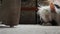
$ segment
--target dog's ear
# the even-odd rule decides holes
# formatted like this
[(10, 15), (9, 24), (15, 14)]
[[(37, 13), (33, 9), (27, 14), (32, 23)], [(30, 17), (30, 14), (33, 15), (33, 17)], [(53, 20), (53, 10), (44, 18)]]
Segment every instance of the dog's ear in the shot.
[(52, 3), (50, 3), (50, 6), (51, 12), (56, 13), (54, 4)]

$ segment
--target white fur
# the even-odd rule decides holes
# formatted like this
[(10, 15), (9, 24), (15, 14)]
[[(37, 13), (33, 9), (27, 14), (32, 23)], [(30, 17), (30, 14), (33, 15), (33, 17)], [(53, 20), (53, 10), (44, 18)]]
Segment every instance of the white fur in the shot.
[[(45, 6), (43, 7), (38, 7), (38, 9), (39, 9), (37, 13), (43, 20), (47, 22), (48, 21), (47, 18), (45, 18), (46, 13), (48, 15), (51, 13), (49, 7), (50, 6)], [(51, 17), (49, 17), (49, 20), (51, 20)], [(46, 12), (46, 10), (47, 10), (47, 11)]]
[[(37, 13), (40, 17), (41, 18), (46, 22), (51, 21), (53, 18), (56, 22), (57, 20), (57, 22), (60, 26), (60, 9), (57, 9), (55, 6), (56, 13), (52, 13), (50, 9), (50, 6), (44, 6), (42, 7), (38, 7), (38, 9), (39, 9)], [(49, 15), (47, 18), (46, 15)]]

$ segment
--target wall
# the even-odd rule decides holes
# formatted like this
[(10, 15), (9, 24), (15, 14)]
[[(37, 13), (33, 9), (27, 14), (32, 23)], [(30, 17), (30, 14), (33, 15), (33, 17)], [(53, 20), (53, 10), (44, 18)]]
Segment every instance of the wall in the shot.
[[(34, 10), (30, 11), (26, 10), (27, 11), (23, 10), (21, 12), (21, 16), (20, 23), (22, 23), (27, 24), (25, 23), (30, 24), (35, 24), (36, 22), (36, 25), (38, 21), (39, 22), (40, 17), (39, 19), (36, 15), (37, 14), (35, 10), (33, 11)], [(36, 0), (22, 0), (21, 3), (21, 7), (36, 7)], [(46, 2), (45, 4), (42, 2), (47, 0), (37, 0), (37, 4), (40, 4), (43, 5), (41, 4), (46, 5), (49, 4)], [(35, 18), (37, 17), (38, 19)], [(48, 4), (46, 4), (46, 3), (47, 3)]]

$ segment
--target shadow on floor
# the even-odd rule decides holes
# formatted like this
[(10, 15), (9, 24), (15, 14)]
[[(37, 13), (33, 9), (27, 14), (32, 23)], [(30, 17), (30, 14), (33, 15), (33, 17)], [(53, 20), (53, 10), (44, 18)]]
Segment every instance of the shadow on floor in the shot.
[(0, 28), (16, 28), (14, 27), (4, 26), (0, 26)]

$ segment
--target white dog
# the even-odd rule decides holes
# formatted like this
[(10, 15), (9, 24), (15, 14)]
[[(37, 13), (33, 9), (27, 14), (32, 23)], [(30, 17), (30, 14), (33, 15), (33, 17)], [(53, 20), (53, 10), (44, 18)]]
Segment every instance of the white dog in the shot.
[[(60, 25), (60, 2), (59, 2), (60, 0), (54, 0), (54, 3), (53, 0), (50, 0), (50, 5), (49, 6), (42, 6), (42, 7), (38, 7), (39, 10), (38, 11), (37, 13), (40, 16), (40, 20), (43, 19), (44, 22), (45, 23), (45, 25), (48, 23), (49, 23), (49, 22), (52, 23), (54, 25), (55, 24), (55, 25), (57, 24)], [(55, 21), (55, 22), (52, 22), (52, 21)], [(51, 21), (51, 22), (50, 21)], [(56, 23), (55, 23), (56, 22)]]

